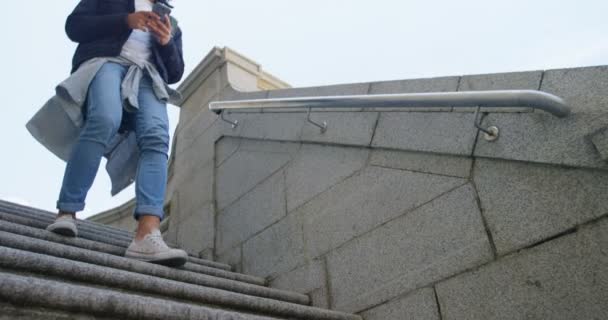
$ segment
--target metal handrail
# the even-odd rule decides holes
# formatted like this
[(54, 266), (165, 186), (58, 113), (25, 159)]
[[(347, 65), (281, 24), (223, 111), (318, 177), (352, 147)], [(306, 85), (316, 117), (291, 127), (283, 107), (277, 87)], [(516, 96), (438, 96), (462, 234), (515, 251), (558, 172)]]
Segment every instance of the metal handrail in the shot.
[(284, 98), (210, 102), (209, 110), (219, 114), (224, 110), (291, 108), (351, 108), (355, 107), (372, 108), (395, 107), (401, 108), (434, 107), (469, 107), (473, 106), (492, 107), (519, 106), (543, 110), (558, 117), (565, 117), (570, 113), (570, 109), (564, 100), (554, 95), (545, 92), (534, 90), (497, 90), (493, 91), (475, 91), (393, 94), (335, 96)]
[(477, 107), (474, 118), (474, 127), (485, 133), (485, 139), (492, 142), (498, 138), (499, 130), (495, 125), (487, 128), (482, 127), (478, 115), (481, 107), (517, 107), (539, 109), (561, 118), (565, 117), (570, 114), (570, 109), (564, 100), (559, 97), (545, 92), (533, 90), (496, 90), (494, 91), (475, 91), (453, 92), (421, 93), (393, 94), (363, 95), (312, 97), (282, 98), (211, 102), (208, 106), (210, 110), (221, 116), (221, 120), (231, 124), (233, 129), (237, 127), (239, 121), (226, 119), (223, 110), (229, 110), (290, 108), (308, 108), (308, 114), (307, 121), (321, 129), (321, 134), (327, 130), (327, 122), (320, 123), (313, 121), (310, 117), (310, 113), (313, 108), (380, 108), (389, 107), (398, 108), (469, 107), (473, 106)]

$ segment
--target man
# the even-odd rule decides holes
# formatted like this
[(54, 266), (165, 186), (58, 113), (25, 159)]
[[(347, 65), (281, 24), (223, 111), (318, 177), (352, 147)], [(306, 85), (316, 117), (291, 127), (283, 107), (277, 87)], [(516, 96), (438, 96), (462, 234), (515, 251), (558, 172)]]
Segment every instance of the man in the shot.
[[(95, 178), (102, 156), (108, 157), (108, 171), (113, 181), (113, 189), (123, 189), (134, 180), (136, 185), (136, 206), (133, 213), (138, 225), (135, 237), (126, 251), (125, 256), (145, 261), (175, 266), (184, 264), (188, 256), (184, 250), (169, 248), (162, 239), (159, 228), (164, 217), (163, 206), (166, 187), (169, 138), (166, 103), (177, 94), (167, 86), (179, 81), (184, 73), (181, 33), (176, 20), (168, 15), (161, 17), (152, 10), (157, 1), (170, 8), (166, 0), (81, 0), (67, 19), (65, 29), (69, 38), (79, 44), (73, 58), (72, 76), (57, 87), (57, 93), (28, 124), (29, 131), (49, 149), (67, 161), (62, 185), (57, 203), (58, 215), (56, 221), (47, 227), (49, 231), (68, 236), (77, 236), (76, 212), (84, 210), (86, 196)], [(78, 134), (70, 141), (62, 140), (66, 134), (59, 134), (55, 128), (48, 129), (49, 113), (64, 112), (77, 128)]]

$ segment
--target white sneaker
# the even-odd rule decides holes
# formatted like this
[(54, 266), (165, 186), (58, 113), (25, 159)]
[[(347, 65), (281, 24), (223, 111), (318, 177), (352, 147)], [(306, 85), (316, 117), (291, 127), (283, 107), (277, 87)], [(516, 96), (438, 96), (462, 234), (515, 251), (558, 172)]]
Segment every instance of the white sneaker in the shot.
[(125, 253), (125, 257), (132, 258), (138, 260), (175, 267), (181, 266), (186, 263), (188, 255), (184, 250), (169, 248), (164, 241), (159, 229), (155, 229), (139, 241), (134, 239), (128, 247)]
[(57, 217), (54, 223), (48, 226), (47, 226), (46, 230), (62, 235), (72, 237), (77, 237), (77, 229), (76, 225), (75, 220), (72, 215), (66, 214), (68, 215), (62, 215)]

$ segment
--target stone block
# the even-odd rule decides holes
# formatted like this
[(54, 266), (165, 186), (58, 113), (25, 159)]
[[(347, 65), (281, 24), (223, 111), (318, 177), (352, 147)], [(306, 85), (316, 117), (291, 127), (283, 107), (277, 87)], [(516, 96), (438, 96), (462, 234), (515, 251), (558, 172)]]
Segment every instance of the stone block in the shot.
[(216, 122), (204, 132), (186, 145), (187, 140), (182, 141), (179, 136), (176, 145), (176, 152), (172, 152), (171, 173), (169, 184), (172, 188), (177, 188), (186, 179), (190, 178), (193, 172), (198, 172), (202, 168), (214, 162), (215, 152), (215, 143), (221, 136), (219, 133), (219, 124)]
[(220, 94), (219, 99), (221, 101), (228, 101), (249, 100), (254, 100), (263, 99), (267, 99), (270, 91), (241, 91), (236, 89), (229, 85), (229, 86), (225, 87)]
[(410, 112), (405, 113), (393, 112), (381, 113), (380, 118), (372, 144), (373, 147), (378, 147), (425, 152), (444, 153), (458, 155), (471, 155), (477, 132), (473, 124), (474, 120), (473, 114), (466, 113)]
[(576, 113), (561, 119), (545, 113), (511, 114), (491, 114), (484, 118), (483, 126), (496, 126), (501, 130), (498, 140), (491, 142), (485, 141), (480, 135), (475, 150), (476, 156), (571, 166), (608, 169), (608, 165), (602, 160), (588, 136), (604, 127), (608, 124), (608, 113)]
[(266, 140), (289, 141), (299, 141), (301, 137), (303, 126), (306, 125), (306, 115), (297, 113), (265, 113), (261, 114), (233, 114), (234, 118), (239, 121), (239, 132), (234, 132), (226, 131), (224, 135), (236, 136), (244, 138)]
[(223, 263), (227, 264), (231, 266), (234, 272), (242, 273), (242, 248), (239, 246), (236, 247), (231, 249), (222, 254), (217, 254), (217, 261)]
[(341, 147), (337, 147), (314, 145), (303, 145), (299, 154), (289, 165), (286, 169), (287, 210), (289, 212), (335, 184), (351, 175), (365, 166), (369, 153), (368, 149)]
[[(345, 84), (316, 87), (295, 88), (275, 90), (269, 92), (268, 98), (285, 98), (308, 97), (334, 96), (357, 95), (364, 95), (368, 93), (369, 89), (369, 83), (356, 83), (354, 84)], [(295, 109), (283, 108), (274, 108), (272, 109), (266, 109), (262, 112), (268, 113), (281, 112), (307, 112), (306, 108)], [(361, 108), (323, 108), (321, 109), (316, 109), (317, 112), (328, 112), (337, 111), (341, 112), (350, 111), (361, 111)]]
[[(237, 90), (231, 86), (227, 86), (219, 95), (219, 101), (231, 101), (246, 100), (250, 100), (267, 99), (269, 91), (252, 91), (246, 92)], [(257, 107), (252, 109), (232, 110), (228, 112), (235, 113), (259, 113), (263, 111)]]
[(217, 236), (216, 249), (218, 253), (222, 253), (231, 248), (243, 242), (251, 237), (279, 220), (286, 215), (284, 171), (279, 171), (269, 178), (257, 186), (231, 205), (222, 210), (217, 217)]
[(577, 232), (551, 241), (533, 248), (499, 260), (472, 272), (466, 273), (438, 284), (437, 291), (443, 319), (497, 319), (552, 319), (556, 320), (577, 319), (605, 319), (608, 312), (608, 274), (606, 270), (608, 259), (606, 252), (608, 245), (608, 224), (605, 219), (595, 225), (583, 228)]
[(608, 125), (608, 98), (605, 93), (608, 92), (608, 66), (545, 71), (541, 90), (562, 97), (572, 110), (572, 114), (562, 119), (557, 118), (543, 111), (539, 111), (532, 114), (491, 114), (484, 119), (484, 126), (494, 125), (499, 127), (501, 131), (499, 139), (491, 144), (480, 138), (474, 154), (478, 156), (564, 165), (570, 166), (600, 168), (608, 169), (588, 137)]
[(566, 69), (550, 70), (545, 72), (541, 90), (558, 96), (565, 100), (572, 108), (574, 113), (586, 113), (599, 111), (603, 113), (608, 112), (608, 95), (605, 94), (608, 92), (608, 66), (601, 66), (597, 67), (590, 67)]
[(181, 150), (175, 155), (174, 166), (174, 175), (179, 176), (184, 174), (191, 175), (192, 172), (196, 172), (201, 166), (206, 165), (213, 162), (215, 154), (215, 144), (217, 136), (210, 131), (209, 134), (204, 134), (196, 138), (191, 145), (179, 147)]
[[(179, 216), (179, 207), (178, 209), (179, 200), (178, 202), (179, 192), (174, 192), (170, 201), (169, 213), (171, 214), (167, 217), (169, 220), (169, 224), (167, 230), (163, 233), (163, 237), (164, 241), (173, 243), (177, 243), (178, 226), (179, 219), (178, 214)], [(171, 221), (175, 221), (172, 224)]]
[[(531, 71), (529, 72), (517, 72), (509, 73), (487, 74), (462, 76), (458, 91), (477, 91), (500, 90), (539, 90), (543, 71)], [(520, 106), (514, 106), (512, 107), (503, 107), (495, 108), (491, 107), (485, 108), (481, 108), (481, 112), (530, 112), (534, 109), (527, 108)], [(464, 107), (454, 108), (454, 111), (461, 112), (474, 112), (475, 108)]]
[(327, 297), (326, 274), (323, 260), (317, 259), (309, 262), (308, 263), (293, 270), (282, 274), (273, 279), (269, 283), (270, 287), (304, 294), (308, 294), (312, 297), (313, 306), (320, 307), (327, 307)]
[(208, 110), (208, 103), (218, 97), (224, 85), (221, 79), (221, 74), (220, 70), (216, 70), (209, 75), (206, 79), (202, 80), (195, 91), (181, 104), (180, 111), (180, 124), (188, 126), (190, 121), (196, 119), (201, 112), (201, 111)]
[(215, 259), (213, 251), (214, 251), (213, 247), (208, 247), (210, 248), (205, 248), (198, 252), (198, 257), (201, 259), (213, 261)]
[(287, 142), (275, 141), (269, 141), (249, 139), (241, 139), (241, 145), (239, 150), (245, 152), (261, 152), (269, 154), (289, 154), (291, 158), (295, 158), (301, 147), (300, 143)]
[(238, 149), (240, 145), (242, 140), (237, 138), (229, 137), (222, 137), (216, 143), (215, 150), (215, 163), (218, 168), (226, 160), (234, 154)]
[(526, 163), (479, 159), (475, 163), (474, 178), (479, 194), (484, 215), (499, 254), (503, 255), (551, 237), (608, 212), (608, 172), (604, 172), (578, 169), (570, 169)]
[(318, 308), (330, 309), (329, 300), (329, 293), (327, 287), (322, 287), (317, 289), (316, 289), (309, 293), (309, 294), (311, 301), (311, 305)]
[(407, 170), (442, 175), (466, 178), (470, 177), (472, 162), (472, 158), (437, 154), (405, 151), (397, 151), (378, 149), (372, 151), (370, 165)]
[(180, 215), (179, 227), (179, 231), (177, 235), (177, 242), (181, 248), (187, 249), (194, 252), (199, 252), (214, 246), (214, 204), (211, 202), (207, 202), (199, 206), (196, 210), (186, 214)]
[(304, 232), (309, 258), (317, 257), (372, 229), (421, 205), (465, 183), (464, 179), (418, 173), (406, 171), (375, 167), (368, 167), (359, 174), (349, 178), (297, 209), (294, 213), (301, 216), (304, 222)]
[(204, 170), (209, 170), (206, 168), (213, 165), (213, 160), (205, 163), (200, 163), (194, 160), (188, 162), (183, 159), (179, 159), (181, 160), (175, 162), (175, 166), (177, 170), (174, 170), (174, 174), (169, 178), (169, 182), (167, 186), (167, 194), (170, 194), (177, 190), (184, 187), (182, 185), (188, 180), (192, 179), (194, 173), (200, 172)]
[(192, 174), (185, 179), (176, 187), (179, 192), (178, 202), (178, 210), (187, 214), (190, 212), (196, 212), (203, 203), (213, 201), (214, 197), (214, 167), (212, 163), (210, 163), (196, 170), (196, 174)]
[(426, 320), (440, 320), (440, 318), (433, 288), (423, 288), (405, 296), (383, 304), (361, 313), (362, 317), (367, 320), (403, 320), (407, 319)]
[(292, 269), (304, 262), (304, 245), (302, 231), (302, 224), (298, 217), (293, 215), (289, 215), (280, 221), (244, 243), (243, 248), (243, 271), (247, 274), (263, 277), (272, 277)]
[(608, 128), (604, 128), (590, 136), (590, 139), (596, 150), (600, 156), (604, 161), (608, 161)]
[(331, 283), (334, 309), (350, 312), (361, 311), (458, 273), (490, 261), (493, 257), (491, 248), (476, 201), (473, 187), (467, 184), (350, 242), (328, 254), (328, 273)]
[(163, 239), (165, 242), (176, 243), (177, 243), (177, 233), (176, 228), (172, 229), (173, 228), (169, 228), (167, 231), (162, 234), (163, 235)]
[(222, 74), (225, 82), (231, 84), (235, 89), (243, 91), (252, 91), (259, 90), (258, 85), (258, 76), (249, 68), (234, 64), (228, 63), (222, 66)]
[[(291, 150), (298, 145), (275, 142), (254, 142), (248, 141), (242, 143), (240, 150), (222, 164), (217, 170), (217, 193), (216, 197), (218, 209), (222, 210), (288, 163), (292, 158)], [(266, 148), (273, 148), (276, 152), (269, 152), (268, 149), (260, 149), (256, 151), (245, 145), (254, 143), (259, 146), (266, 146)]]
[(319, 127), (306, 123), (303, 127), (301, 140), (307, 142), (313, 142), (332, 143), (345, 145), (368, 146), (370, 145), (379, 114), (378, 113), (368, 112), (315, 112), (310, 114), (312, 120), (320, 123), (327, 122), (328, 126), (326, 131), (322, 133)]
[(325, 286), (326, 282), (326, 277), (324, 263), (321, 259), (315, 259), (302, 266), (295, 269), (279, 275), (269, 281), (269, 285), (273, 288), (304, 293), (312, 292), (315, 289)]
[(175, 150), (176, 154), (180, 154), (188, 149), (192, 148), (192, 146), (197, 139), (205, 134), (219, 119), (215, 114), (208, 110), (203, 110), (198, 113), (194, 119), (185, 124), (180, 122), (180, 128), (174, 133), (177, 137), (177, 141)]
[(367, 94), (369, 89), (369, 83), (354, 83), (352, 84), (345, 84), (322, 86), (314, 87), (294, 88), (274, 90), (270, 91), (268, 97), (272, 99), (277, 98), (313, 97), (322, 96), (332, 96), (355, 95), (360, 95)]
[[(387, 94), (410, 93), (450, 92), (454, 92), (458, 90), (459, 77), (455, 76), (451, 77), (444, 77), (403, 80), (376, 82), (371, 84), (370, 94)], [(420, 112), (424, 111), (439, 112), (449, 112), (452, 108), (449, 106), (445, 107), (439, 106), (437, 107), (426, 107), (404, 108), (380, 108), (376, 111), (399, 111)]]

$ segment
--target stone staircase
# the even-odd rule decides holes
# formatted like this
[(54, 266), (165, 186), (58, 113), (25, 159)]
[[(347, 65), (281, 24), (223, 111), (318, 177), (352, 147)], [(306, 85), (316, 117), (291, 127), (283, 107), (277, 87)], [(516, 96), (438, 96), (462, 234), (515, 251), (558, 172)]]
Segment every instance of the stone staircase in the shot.
[(190, 253), (188, 261), (183, 267), (173, 268), (124, 258), (123, 253), (134, 235), (130, 232), (82, 220), (78, 220), (79, 236), (75, 239), (54, 234), (43, 229), (55, 219), (53, 213), (0, 201), (0, 319), (212, 319), (216, 320), (309, 319), (361, 320), (360, 316), (311, 307), (309, 296), (297, 293), (269, 288), (263, 278), (232, 272), (229, 265), (197, 258)]

